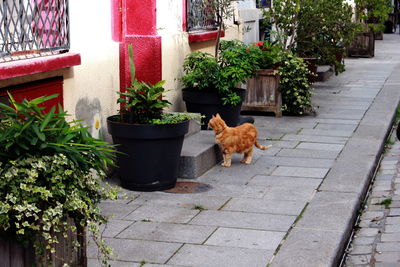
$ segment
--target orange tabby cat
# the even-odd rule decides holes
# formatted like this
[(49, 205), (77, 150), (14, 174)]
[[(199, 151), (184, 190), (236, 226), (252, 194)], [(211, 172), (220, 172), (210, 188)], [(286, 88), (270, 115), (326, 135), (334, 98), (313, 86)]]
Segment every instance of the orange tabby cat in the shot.
[(211, 120), (209, 121), (208, 126), (214, 130), (215, 134), (216, 143), (220, 145), (223, 154), (224, 162), (220, 165), (227, 167), (231, 167), (231, 158), (233, 153), (244, 153), (244, 158), (240, 161), (246, 164), (250, 164), (252, 160), (253, 145), (262, 150), (266, 150), (272, 146), (263, 146), (258, 143), (257, 138), (258, 133), (256, 128), (253, 124), (249, 123), (245, 123), (239, 126), (235, 127), (228, 127), (225, 122), (218, 113), (216, 116), (212, 116)]

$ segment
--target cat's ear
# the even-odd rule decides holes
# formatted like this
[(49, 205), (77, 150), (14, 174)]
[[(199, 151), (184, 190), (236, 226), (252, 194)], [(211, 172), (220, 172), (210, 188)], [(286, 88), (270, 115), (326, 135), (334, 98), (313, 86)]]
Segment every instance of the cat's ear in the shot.
[(212, 119), (216, 118), (214, 117), (216, 116), (212, 115)]
[(217, 118), (221, 118), (218, 112), (216, 115)]

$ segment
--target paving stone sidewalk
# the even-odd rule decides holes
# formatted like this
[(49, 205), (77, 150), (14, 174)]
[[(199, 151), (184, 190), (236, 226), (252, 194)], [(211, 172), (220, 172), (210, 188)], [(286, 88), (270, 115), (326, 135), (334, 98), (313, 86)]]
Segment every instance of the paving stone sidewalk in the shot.
[(364, 266), (387, 267), (396, 267), (400, 266), (400, 144), (394, 133), (387, 144), (387, 149), (383, 156), (377, 173), (372, 186), (362, 214), (360, 218), (357, 230), (355, 233), (346, 258), (345, 266), (349, 267)]
[[(259, 141), (264, 144), (273, 144), (272, 148), (266, 151), (256, 150), (252, 165), (239, 164), (239, 157), (234, 158), (232, 168), (216, 166), (196, 180), (211, 185), (211, 189), (207, 192), (192, 194), (174, 194), (162, 192), (142, 193), (122, 190), (129, 198), (102, 202), (103, 213), (112, 217), (103, 235), (115, 251), (116, 259), (110, 266), (149, 266), (153, 267), (190, 266), (208, 267), (307, 266), (336, 266), (340, 260), (359, 208), (380, 155), (400, 97), (400, 35), (384, 35), (384, 41), (377, 41), (375, 59), (346, 59), (346, 72), (323, 83), (315, 84), (315, 95), (312, 102), (317, 106), (317, 116), (289, 117), (257, 116), (255, 123), (259, 130)], [(98, 266), (94, 244), (88, 248), (89, 266)]]

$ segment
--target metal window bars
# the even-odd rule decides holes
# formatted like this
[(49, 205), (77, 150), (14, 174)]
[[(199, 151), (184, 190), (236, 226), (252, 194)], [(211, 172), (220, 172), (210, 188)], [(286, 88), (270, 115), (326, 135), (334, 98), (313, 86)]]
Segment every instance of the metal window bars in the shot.
[(206, 31), (217, 30), (217, 25), (213, 6), (212, 1), (208, 0), (187, 0), (187, 32)]
[(10, 61), (54, 54), (67, 51), (70, 46), (69, 21), (68, 0), (0, 0), (0, 63)]

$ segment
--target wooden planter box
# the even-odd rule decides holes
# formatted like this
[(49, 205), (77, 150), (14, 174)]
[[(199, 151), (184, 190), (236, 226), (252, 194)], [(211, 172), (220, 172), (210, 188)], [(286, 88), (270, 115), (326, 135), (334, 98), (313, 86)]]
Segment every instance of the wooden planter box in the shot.
[[(11, 240), (3, 236), (0, 236), (0, 267), (22, 267), (43, 266), (62, 267), (64, 263), (69, 263), (70, 266), (79, 267), (87, 267), (86, 252), (86, 239), (85, 232), (82, 227), (79, 226), (76, 233), (69, 232), (67, 238), (65, 238), (61, 235), (58, 236), (59, 242), (56, 246), (56, 252), (52, 257), (52, 264), (42, 259), (41, 255), (36, 255), (33, 246), (25, 247), (19, 244), (15, 240)], [(76, 240), (81, 246), (77, 250), (73, 251), (70, 249)]]
[(242, 106), (242, 110), (247, 111), (255, 111), (274, 112), (276, 117), (282, 117), (282, 98), (280, 90), (279, 91), (280, 76), (277, 72), (277, 70), (271, 69), (262, 69), (257, 72), (255, 77), (248, 80), (247, 85), (246, 96)]
[(356, 38), (347, 50), (348, 56), (353, 57), (374, 57), (375, 44), (375, 40), (373, 32), (365, 32), (357, 35)]

